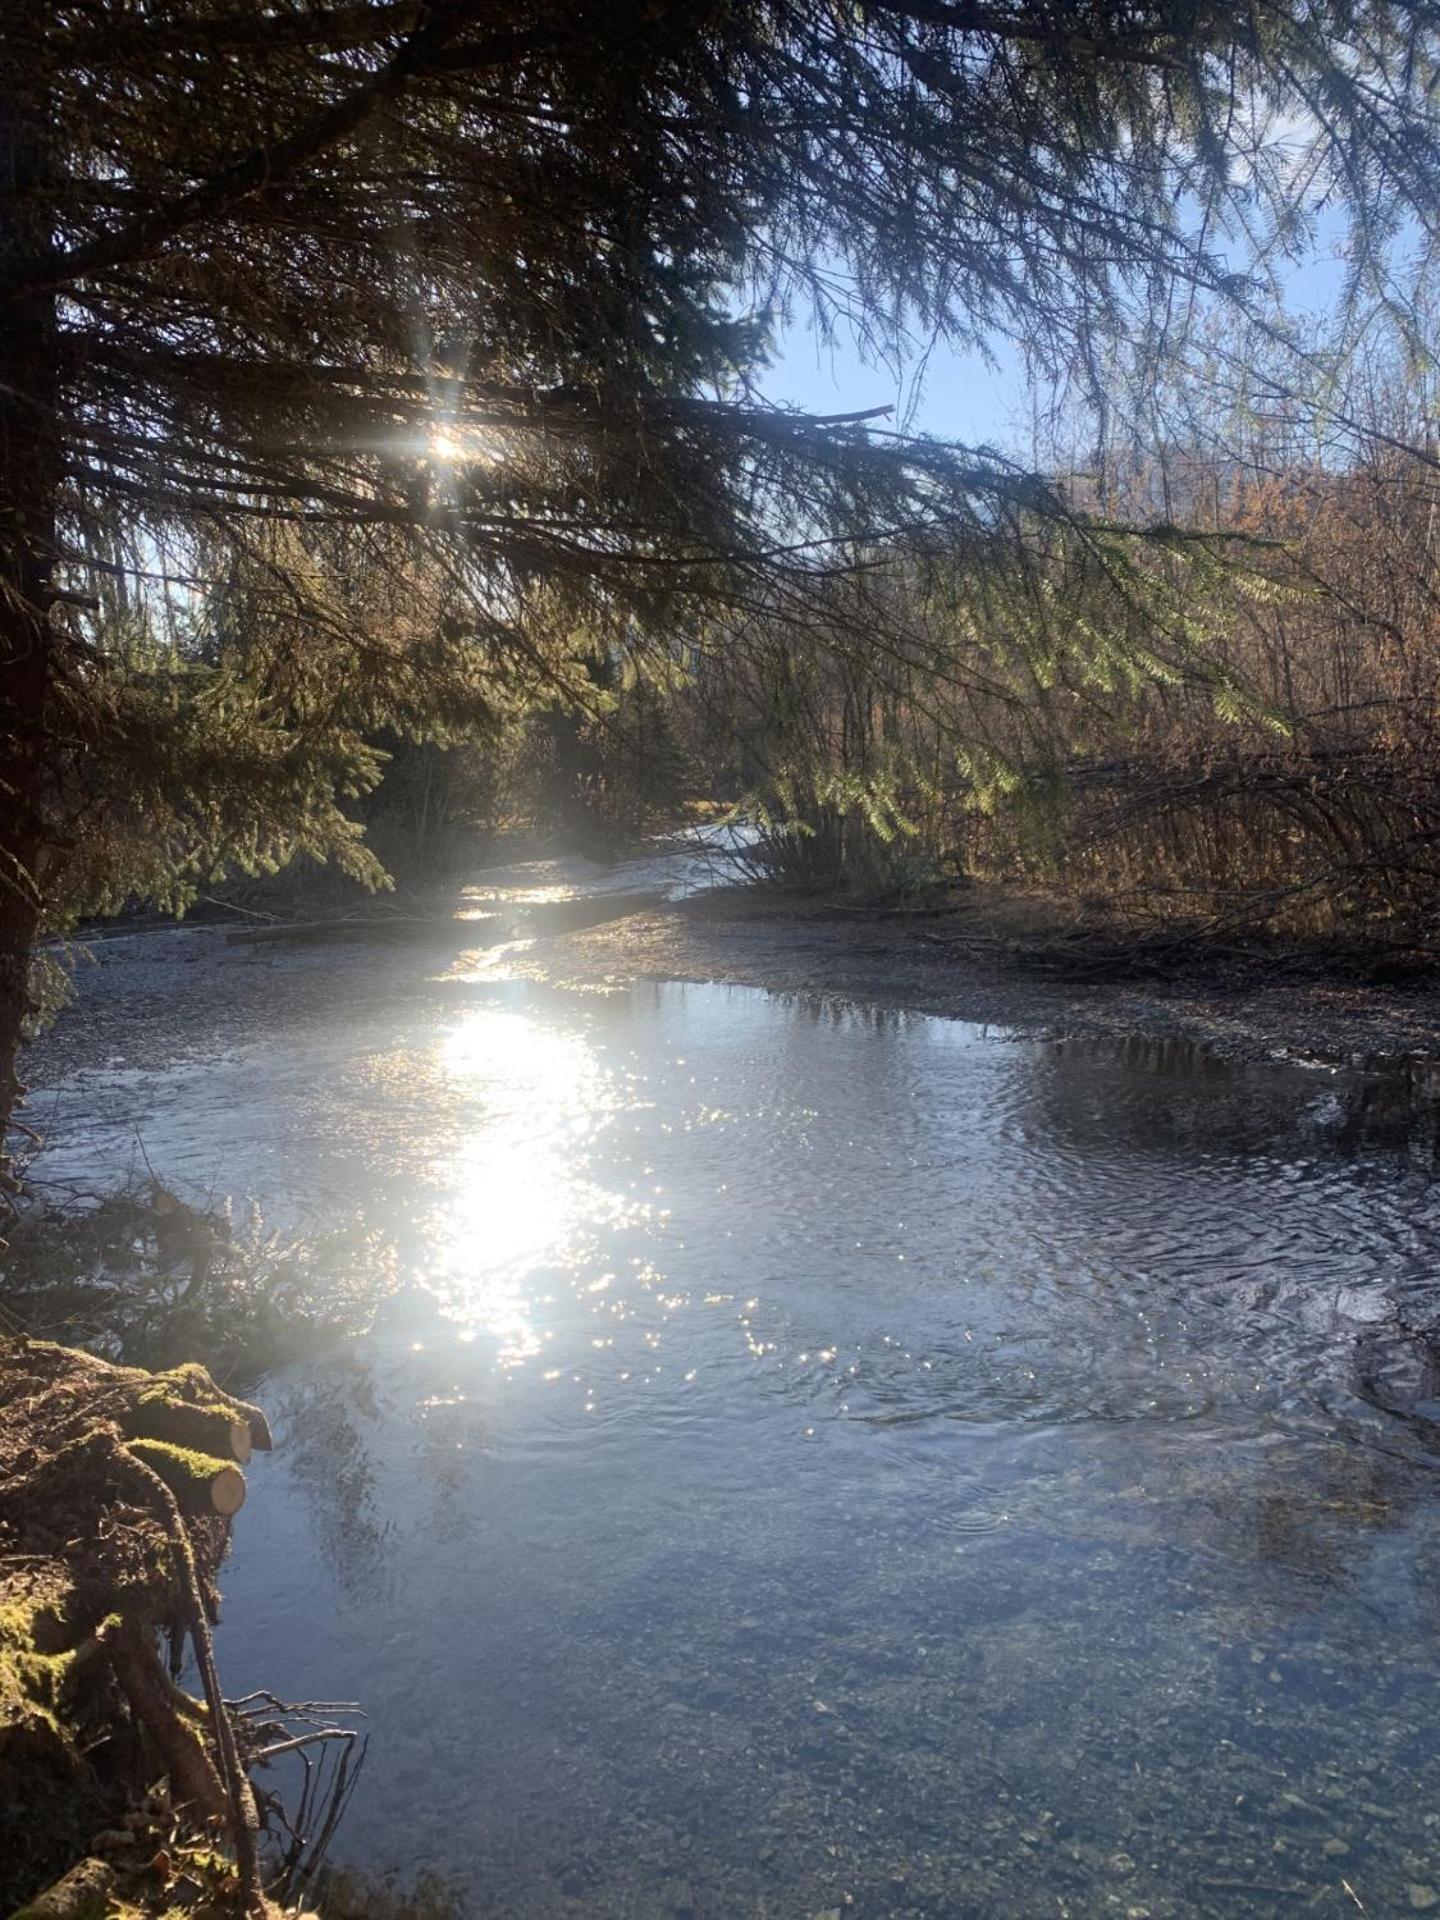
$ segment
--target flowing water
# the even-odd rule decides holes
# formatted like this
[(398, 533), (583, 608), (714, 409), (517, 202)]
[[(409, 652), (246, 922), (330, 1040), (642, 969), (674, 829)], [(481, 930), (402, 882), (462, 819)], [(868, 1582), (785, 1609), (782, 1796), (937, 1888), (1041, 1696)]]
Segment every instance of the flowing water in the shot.
[(567, 995), (504, 979), (503, 953), (450, 967), (392, 961), (383, 996), (338, 987), (330, 1010), (210, 1061), (78, 1076), (55, 1100), (51, 1162), (82, 1169), (114, 1161), (136, 1121), (166, 1178), (241, 1190), (297, 1226), (361, 1218), (393, 1252), (400, 1284), (371, 1332), (265, 1382), (278, 1450), (255, 1465), (228, 1572), (220, 1655), (230, 1691), (363, 1700), (372, 1745), (337, 1853), (398, 1878), (435, 1870), (463, 1915), (672, 1917), (1406, 1914), (1440, 1907), (1440, 1412), (1424, 1328), (1436, 1282), (1436, 1095), (1426, 1086), (1279, 1064), (1237, 1069), (1174, 1045), (1029, 1044), (946, 1020), (824, 1007), (721, 986), (641, 985), (609, 997)]

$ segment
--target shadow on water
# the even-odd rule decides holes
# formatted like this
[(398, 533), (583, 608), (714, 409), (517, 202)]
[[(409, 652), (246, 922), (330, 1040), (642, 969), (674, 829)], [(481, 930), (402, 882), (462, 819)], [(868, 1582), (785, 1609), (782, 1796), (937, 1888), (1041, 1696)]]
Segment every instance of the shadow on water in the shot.
[[(223, 1650), (230, 1682), (307, 1698), (364, 1695), (375, 1740), (341, 1853), (385, 1874), (433, 1869), (471, 1915), (1239, 1915), (1440, 1910), (1440, 1608), (1435, 1320), (1437, 1085), (1428, 1077), (1226, 1065), (1188, 1047), (1018, 1043), (961, 1024), (710, 986), (654, 986), (583, 998), (483, 975), (414, 981), (386, 1007), (337, 1008), (275, 1046), (149, 1077), (146, 1148), (178, 1180), (208, 1172), (310, 1221), (357, 1213), (387, 1234), (407, 1284), (339, 1354), (277, 1371), (266, 1389), (281, 1445), (257, 1474), (229, 1572)], [(137, 1088), (88, 1081), (51, 1154), (92, 1166), (125, 1143)]]

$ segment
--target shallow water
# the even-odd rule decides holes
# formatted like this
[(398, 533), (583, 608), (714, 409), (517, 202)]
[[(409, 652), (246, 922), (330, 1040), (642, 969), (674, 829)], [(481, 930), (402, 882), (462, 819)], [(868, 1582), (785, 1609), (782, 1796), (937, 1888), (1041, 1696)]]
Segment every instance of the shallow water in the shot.
[(393, 1249), (403, 1284), (371, 1334), (266, 1383), (278, 1450), (256, 1466), (228, 1572), (221, 1658), (229, 1691), (364, 1700), (373, 1742), (338, 1854), (386, 1872), (440, 1871), (465, 1914), (493, 1916), (1235, 1915), (1440, 1912), (1439, 1393), (1415, 1327), (1436, 1319), (1436, 1102), (1427, 1088), (1282, 1065), (1234, 1069), (1180, 1047), (1026, 1044), (955, 1022), (821, 1007), (730, 987), (644, 986), (605, 999), (504, 981), (503, 956), (485, 955), (361, 1010), (345, 999), (285, 1037), (162, 1073), (78, 1075), (53, 1108), (51, 1164), (96, 1173), (125, 1154), (135, 1124), (158, 1171), (203, 1191), (217, 1178), (296, 1226), (363, 1218)]

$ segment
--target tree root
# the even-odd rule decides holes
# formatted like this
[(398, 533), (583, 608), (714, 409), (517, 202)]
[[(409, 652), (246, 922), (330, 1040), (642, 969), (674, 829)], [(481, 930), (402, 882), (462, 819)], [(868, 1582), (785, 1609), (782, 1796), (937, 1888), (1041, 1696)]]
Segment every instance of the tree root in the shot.
[(111, 1639), (110, 1654), (115, 1675), (137, 1721), (151, 1738), (167, 1772), (175, 1799), (192, 1807), (204, 1819), (228, 1820), (231, 1809), (225, 1786), (196, 1728), (177, 1709), (174, 1689), (147, 1638), (132, 1627), (121, 1626)]

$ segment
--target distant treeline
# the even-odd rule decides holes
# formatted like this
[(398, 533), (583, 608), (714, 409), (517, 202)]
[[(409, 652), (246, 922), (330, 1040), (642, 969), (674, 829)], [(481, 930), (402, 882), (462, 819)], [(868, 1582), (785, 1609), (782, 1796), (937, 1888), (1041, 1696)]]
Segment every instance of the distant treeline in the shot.
[(1355, 378), (1344, 416), (1320, 424), (1283, 403), (1214, 422), (1165, 454), (1113, 452), (1068, 464), (1067, 494), (1085, 513), (1136, 525), (1166, 525), (1225, 547), (1244, 588), (1216, 579), (1224, 608), (1210, 602), (1204, 579), (1176, 574), (1176, 594), (1194, 596), (1198, 631), (1192, 651), (1146, 658), (1142, 629), (1116, 635), (1110, 668), (1093, 632), (1068, 648), (1064, 631), (1087, 617), (1057, 579), (1052, 628), (1032, 647), (1001, 605), (994, 626), (947, 607), (942, 583), (915, 575), (888, 590), (909, 601), (905, 648), (852, 646), (843, 620), (830, 658), (796, 665), (779, 640), (751, 633), (691, 662), (692, 675), (662, 706), (665, 790), (675, 790), (677, 753), (695, 788), (751, 796), (776, 876), (803, 885), (880, 893), (965, 877), (1023, 882), (1136, 929), (1183, 920), (1199, 929), (1314, 934), (1346, 932), (1423, 949), (1440, 931), (1440, 420), (1426, 371), (1389, 365)]
[[(1085, 621), (1083, 590), (1056, 579), (1051, 629), (1029, 646), (1008, 603), (995, 602), (993, 628), (947, 600), (943, 573), (893, 570), (855, 594), (837, 587), (834, 648), (797, 655), (780, 626), (720, 626), (677, 647), (665, 677), (628, 675), (597, 659), (588, 708), (524, 713), (483, 745), (419, 746), (389, 739), (386, 775), (358, 806), (374, 850), (399, 879), (430, 878), (473, 862), (507, 830), (604, 856), (704, 805), (739, 806), (764, 826), (757, 863), (784, 884), (878, 896), (974, 878), (1019, 883), (1135, 930), (1183, 922), (1205, 931), (1347, 932), (1424, 950), (1440, 926), (1440, 449), (1427, 375), (1390, 366), (1357, 381), (1356, 411), (1324, 435), (1284, 407), (1220, 422), (1163, 455), (1122, 452), (1065, 461), (1067, 494), (1083, 514), (1233, 543), (1191, 652), (1143, 653), (1143, 609), (1106, 655), (1094, 632), (1067, 646), (1066, 628)], [(1176, 595), (1204, 597), (1205, 579), (1179, 571)]]

